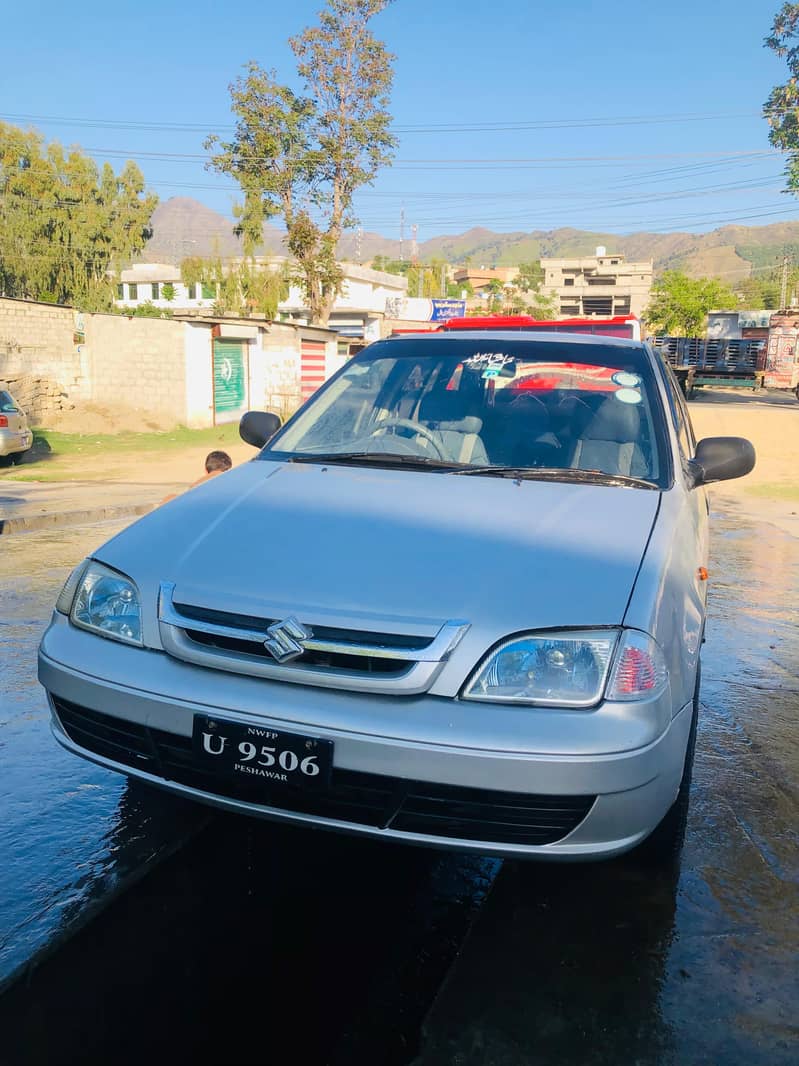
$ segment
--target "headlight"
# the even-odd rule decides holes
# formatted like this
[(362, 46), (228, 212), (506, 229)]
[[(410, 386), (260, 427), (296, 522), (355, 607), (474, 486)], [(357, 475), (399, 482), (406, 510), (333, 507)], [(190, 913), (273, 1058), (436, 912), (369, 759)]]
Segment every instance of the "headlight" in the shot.
[(560, 707), (585, 708), (594, 706), (602, 699), (627, 701), (650, 698), (659, 694), (669, 681), (663, 654), (653, 639), (644, 633), (631, 630), (598, 630), (531, 634), (513, 639), (500, 646), (483, 661), (463, 692), (466, 699)]
[(71, 621), (77, 626), (110, 638), (141, 646), (141, 614), (139, 594), (135, 585), (129, 578), (95, 561), (90, 561), (80, 575), (70, 613)]
[(600, 700), (605, 687), (614, 651), (619, 638), (619, 630), (599, 630), (532, 634), (516, 638), (500, 646), (484, 660), (465, 689), (464, 698), (480, 700), (581, 708), (592, 706)]
[(59, 612), (66, 615), (70, 613), (78, 585), (90, 560), (84, 559), (79, 565), (75, 567), (67, 579), (58, 597), (54, 608)]

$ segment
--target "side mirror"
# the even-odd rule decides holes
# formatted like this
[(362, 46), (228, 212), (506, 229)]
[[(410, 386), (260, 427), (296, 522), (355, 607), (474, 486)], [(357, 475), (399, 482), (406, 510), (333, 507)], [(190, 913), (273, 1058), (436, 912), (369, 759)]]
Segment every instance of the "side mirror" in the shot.
[(698, 442), (695, 456), (690, 462), (694, 477), (694, 487), (712, 482), (739, 478), (749, 473), (755, 465), (755, 449), (748, 439), (737, 437), (709, 437)]
[(262, 448), (281, 426), (281, 420), (275, 413), (260, 411), (248, 411), (242, 416), (239, 426), (240, 436), (244, 442), (258, 448)]

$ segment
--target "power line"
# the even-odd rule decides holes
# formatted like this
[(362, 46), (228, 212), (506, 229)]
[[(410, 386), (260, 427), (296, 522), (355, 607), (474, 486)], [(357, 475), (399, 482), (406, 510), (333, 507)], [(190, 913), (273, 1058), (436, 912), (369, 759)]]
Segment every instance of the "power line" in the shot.
[[(631, 125), (635, 126), (730, 120), (745, 118), (759, 118), (787, 114), (786, 109), (775, 109), (747, 112), (722, 112), (584, 117), (561, 116), (526, 120), (471, 123), (453, 122), (396, 124), (391, 127), (396, 134), (522, 132), (527, 131), (572, 128), (598, 128)], [(169, 132), (208, 133), (211, 126), (218, 132), (235, 130), (235, 125), (228, 123), (219, 124), (211, 120), (201, 123), (171, 122), (159, 122), (56, 115), (40, 115), (28, 113), (1, 113), (0, 118), (12, 121), (41, 122), (82, 127), (149, 132)]]

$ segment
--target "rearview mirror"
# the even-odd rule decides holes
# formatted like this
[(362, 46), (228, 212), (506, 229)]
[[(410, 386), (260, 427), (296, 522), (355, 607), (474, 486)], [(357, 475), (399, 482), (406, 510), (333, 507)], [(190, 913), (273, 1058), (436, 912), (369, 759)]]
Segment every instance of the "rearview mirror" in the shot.
[(698, 442), (695, 457), (689, 462), (694, 474), (694, 486), (741, 477), (749, 473), (755, 465), (755, 449), (748, 439), (737, 437), (709, 437)]
[(239, 426), (239, 434), (243, 441), (257, 448), (262, 448), (281, 426), (281, 420), (275, 413), (260, 411), (248, 411), (242, 416)]

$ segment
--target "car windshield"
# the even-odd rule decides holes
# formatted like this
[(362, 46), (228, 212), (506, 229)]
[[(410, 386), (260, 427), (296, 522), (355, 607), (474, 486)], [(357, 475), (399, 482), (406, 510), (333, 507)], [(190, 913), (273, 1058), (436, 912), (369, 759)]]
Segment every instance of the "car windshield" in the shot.
[(373, 344), (344, 367), (261, 453), (261, 458), (286, 458), (305, 462), (321, 456), (331, 460), (396, 463), (402, 461), (432, 470), (447, 469), (476, 473), (512, 470), (520, 476), (584, 472), (661, 484), (666, 472), (663, 421), (652, 370), (643, 346), (595, 341), (517, 339), (507, 337), (397, 338)]

